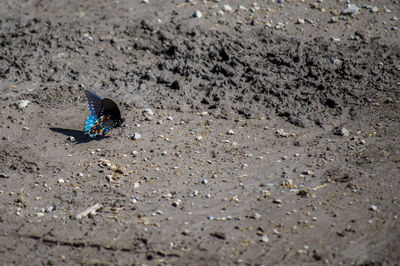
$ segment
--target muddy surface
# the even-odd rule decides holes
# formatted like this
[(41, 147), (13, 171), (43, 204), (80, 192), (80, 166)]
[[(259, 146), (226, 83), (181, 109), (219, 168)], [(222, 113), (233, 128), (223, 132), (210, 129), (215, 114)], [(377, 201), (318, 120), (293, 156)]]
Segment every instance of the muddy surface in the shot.
[[(154, 1), (0, 1), (0, 262), (5, 265), (18, 264), (183, 265), (323, 264), (392, 265), (400, 261), (399, 200), (400, 152), (400, 59), (399, 28), (400, 4), (396, 1), (355, 1), (349, 9), (345, 1)], [(82, 132), (88, 112), (84, 89), (91, 90), (118, 103), (126, 121), (122, 128), (115, 129), (106, 137), (87, 138)]]

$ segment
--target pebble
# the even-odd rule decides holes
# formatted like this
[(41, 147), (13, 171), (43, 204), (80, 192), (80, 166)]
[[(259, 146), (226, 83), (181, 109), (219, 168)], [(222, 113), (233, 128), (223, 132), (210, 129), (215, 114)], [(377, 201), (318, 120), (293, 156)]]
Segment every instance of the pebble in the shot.
[(305, 21), (310, 24), (314, 24), (314, 21), (312, 19), (306, 18)]
[(149, 2), (149, 0), (141, 0), (141, 3), (148, 4)]
[(200, 141), (204, 139), (203, 138), (202, 136), (198, 136), (197, 135), (196, 140)]
[(331, 17), (330, 21), (328, 22), (331, 23), (337, 23), (338, 22), (338, 18), (336, 17)]
[(43, 217), (44, 215), (44, 213), (43, 212), (40, 212), (36, 213), (36, 216), (39, 217)]
[(193, 15), (193, 17), (200, 18), (204, 15), (200, 12), (202, 11), (196, 10)]
[(172, 202), (171, 205), (174, 207), (178, 207), (180, 205), (181, 201), (182, 200), (178, 199), (177, 200)]
[(142, 113), (145, 114), (150, 115), (150, 116), (154, 115), (154, 113), (151, 109), (147, 108), (145, 109), (143, 109)]
[(296, 24), (304, 24), (305, 22), (305, 20), (301, 18), (298, 18), (296, 22)]
[(341, 136), (345, 136), (346, 137), (350, 135), (350, 132), (345, 128), (341, 128), (340, 130), (340, 134)]
[(223, 4), (222, 10), (228, 12), (232, 12), (233, 10), (231, 6), (227, 4), (225, 4), (224, 6)]
[(208, 182), (208, 180), (206, 179), (202, 179), (202, 184), (207, 184)]
[(132, 137), (130, 138), (133, 140), (137, 140), (141, 139), (141, 134), (139, 133), (134, 133)]
[(268, 236), (264, 235), (262, 235), (261, 240), (261, 242), (268, 243), (269, 241), (269, 240)]
[(313, 173), (313, 171), (311, 170), (305, 170), (301, 173), (307, 175), (312, 175)]
[(377, 6), (365, 5), (364, 4), (363, 8), (368, 9), (371, 11), (369, 12), (375, 13), (379, 11), (379, 8)]
[(9, 176), (8, 175), (4, 173), (0, 173), (0, 178), (9, 178)]
[(282, 202), (282, 200), (278, 199), (273, 199), (273, 203), (277, 204), (281, 204)]
[(56, 181), (60, 184), (65, 183), (65, 180), (62, 178), (60, 178)]
[(185, 228), (182, 232), (183, 235), (188, 236), (190, 235), (190, 231), (186, 229)]
[(332, 63), (337, 66), (341, 65), (343, 62), (342, 60), (336, 58), (332, 58)]
[(229, 129), (226, 134), (230, 135), (234, 135), (235, 134), (233, 130), (231, 129)]
[(167, 119), (167, 120), (172, 121), (173, 120), (172, 116), (168, 116)]
[(356, 15), (360, 10), (360, 8), (353, 4), (348, 4), (347, 8), (343, 9), (341, 13), (344, 15)]
[(52, 205), (48, 206), (45, 208), (45, 212), (48, 212), (46, 213), (53, 211), (54, 210), (54, 206), (50, 206)]
[(66, 139), (71, 142), (75, 142), (75, 138), (72, 136), (70, 136)]
[(375, 205), (371, 205), (369, 208), (369, 210), (373, 211), (377, 211), (378, 207)]
[(27, 107), (27, 105), (31, 102), (28, 100), (18, 100), (16, 104), (18, 108), (22, 109), (26, 107)]

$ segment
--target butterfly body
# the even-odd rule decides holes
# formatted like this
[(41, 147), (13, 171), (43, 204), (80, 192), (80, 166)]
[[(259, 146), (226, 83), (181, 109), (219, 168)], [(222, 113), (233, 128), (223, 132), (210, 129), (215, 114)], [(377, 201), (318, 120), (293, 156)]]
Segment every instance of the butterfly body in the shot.
[(108, 98), (104, 98), (104, 99), (92, 92), (85, 90), (86, 98), (87, 96), (90, 112), (91, 112), (86, 121), (84, 133), (92, 137), (99, 135), (104, 135), (108, 133), (112, 129), (121, 126), (124, 121), (124, 118), (121, 118), (121, 114), (119, 109), (115, 102)]

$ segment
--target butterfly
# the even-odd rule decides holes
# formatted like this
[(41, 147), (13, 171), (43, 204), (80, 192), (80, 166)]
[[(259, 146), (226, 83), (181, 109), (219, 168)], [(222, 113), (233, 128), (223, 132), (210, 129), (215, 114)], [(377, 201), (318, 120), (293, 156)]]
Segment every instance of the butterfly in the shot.
[(124, 118), (121, 118), (121, 113), (118, 107), (115, 102), (110, 99), (106, 98), (102, 98), (91, 91), (85, 90), (85, 93), (87, 98), (90, 111), (90, 114), (87, 119), (86, 122), (84, 133), (92, 137), (99, 135), (104, 135), (108, 133), (113, 128), (121, 126), (125, 120)]

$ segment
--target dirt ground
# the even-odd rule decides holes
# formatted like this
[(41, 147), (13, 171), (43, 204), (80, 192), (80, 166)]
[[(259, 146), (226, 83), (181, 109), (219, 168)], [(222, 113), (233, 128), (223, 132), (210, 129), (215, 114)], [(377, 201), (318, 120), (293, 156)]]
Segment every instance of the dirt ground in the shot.
[[(317, 264), (350, 265), (400, 265), (400, 248), (400, 5), (399, 1), (353, 1), (349, 9), (346, 1), (236, 1), (89, 0), (85, 1), (20, 0), (0, 2), (0, 265), (268, 265), (312, 265)], [(82, 132), (88, 112), (84, 89), (115, 100), (127, 122), (106, 137), (87, 138)]]

